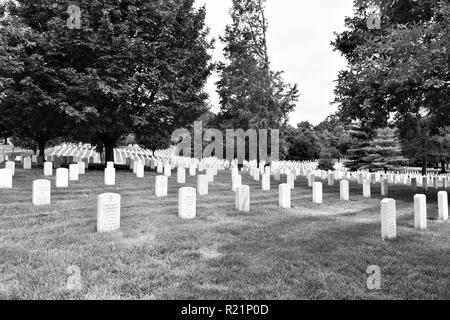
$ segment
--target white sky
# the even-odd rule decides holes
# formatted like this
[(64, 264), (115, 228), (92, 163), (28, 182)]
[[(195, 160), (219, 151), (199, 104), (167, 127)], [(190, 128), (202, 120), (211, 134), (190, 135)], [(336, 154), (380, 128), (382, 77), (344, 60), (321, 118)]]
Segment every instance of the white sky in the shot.
[[(284, 78), (286, 82), (298, 84), (301, 95), (295, 111), (290, 116), (290, 123), (294, 125), (304, 120), (317, 124), (338, 109), (336, 105), (331, 106), (330, 102), (334, 100), (333, 91), (339, 70), (345, 68), (346, 60), (337, 52), (333, 52), (330, 43), (334, 38), (333, 33), (343, 31), (345, 17), (353, 14), (353, 0), (267, 0), (266, 7), (266, 13), (269, 25), (268, 38), (268, 46), (272, 70), (285, 71)], [(207, 11), (206, 24), (211, 30), (211, 36), (218, 39), (218, 34), (223, 34), (226, 24), (230, 22), (229, 9), (231, 5), (231, 0), (196, 0), (198, 6), (206, 4)], [(209, 80), (207, 87), (214, 113), (219, 110), (219, 102), (214, 83), (217, 79), (217, 75), (213, 75)], [(214, 55), (214, 60), (224, 60), (221, 51), (224, 46), (217, 40)]]

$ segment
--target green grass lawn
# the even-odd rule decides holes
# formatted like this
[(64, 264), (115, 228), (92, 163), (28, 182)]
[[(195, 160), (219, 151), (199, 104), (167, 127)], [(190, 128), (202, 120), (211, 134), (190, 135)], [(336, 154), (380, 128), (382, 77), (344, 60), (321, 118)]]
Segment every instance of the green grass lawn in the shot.
[[(437, 192), (428, 192), (429, 227), (427, 231), (414, 231), (413, 194), (407, 186), (390, 187), (390, 197), (397, 200), (398, 240), (391, 242), (382, 242), (380, 226), (380, 185), (374, 186), (370, 200), (362, 198), (362, 187), (351, 182), (351, 202), (340, 202), (338, 182), (335, 187), (324, 186), (324, 205), (313, 205), (306, 178), (298, 178), (292, 194), (293, 208), (289, 210), (278, 209), (278, 182), (272, 180), (272, 192), (262, 192), (259, 182), (254, 182), (248, 174), (243, 174), (243, 183), (251, 185), (251, 214), (236, 213), (229, 171), (221, 172), (210, 188), (210, 195), (198, 198), (198, 219), (183, 222), (177, 218), (177, 193), (176, 173), (169, 180), (169, 196), (159, 200), (154, 195), (155, 173), (146, 172), (146, 178), (139, 180), (129, 171), (117, 172), (116, 187), (104, 187), (102, 171), (89, 171), (67, 189), (56, 189), (52, 178), (52, 207), (34, 208), (31, 203), (32, 181), (43, 177), (41, 168), (27, 172), (17, 169), (12, 190), (0, 190), (0, 298), (9, 299), (446, 299), (450, 298), (450, 222), (433, 221), (437, 216)], [(122, 195), (121, 230), (107, 234), (96, 234), (96, 218), (97, 196), (105, 192), (116, 192)], [(366, 269), (372, 265), (380, 266), (382, 273), (382, 290), (368, 291)], [(68, 278), (67, 267), (75, 265), (81, 269), (82, 287), (80, 291), (68, 290), (66, 284)], [(196, 177), (187, 177), (187, 186), (196, 186)]]

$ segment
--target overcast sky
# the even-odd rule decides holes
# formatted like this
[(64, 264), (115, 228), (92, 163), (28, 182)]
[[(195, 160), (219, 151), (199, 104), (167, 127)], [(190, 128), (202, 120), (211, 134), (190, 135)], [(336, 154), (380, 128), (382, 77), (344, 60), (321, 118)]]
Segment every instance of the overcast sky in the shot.
[[(316, 125), (330, 114), (337, 110), (336, 104), (331, 107), (330, 103), (334, 98), (333, 91), (338, 71), (346, 67), (346, 60), (337, 52), (333, 52), (330, 42), (334, 39), (333, 32), (341, 32), (344, 28), (344, 20), (346, 16), (351, 16), (353, 12), (353, 0), (267, 0), (266, 13), (269, 22), (268, 41), (268, 46), (272, 69), (285, 71), (284, 78), (286, 82), (297, 83), (299, 87), (301, 95), (295, 111), (290, 116), (290, 121), (293, 125), (306, 120)], [(230, 22), (229, 11), (231, 0), (196, 0), (198, 6), (206, 4), (207, 12), (206, 24), (211, 28), (211, 36), (218, 38), (218, 34), (223, 34), (225, 25)], [(217, 79), (216, 74), (210, 78), (207, 88), (211, 102), (214, 106), (213, 111), (218, 111), (218, 99), (214, 83)], [(223, 46), (217, 41), (214, 56), (214, 60), (224, 60), (221, 51)]]

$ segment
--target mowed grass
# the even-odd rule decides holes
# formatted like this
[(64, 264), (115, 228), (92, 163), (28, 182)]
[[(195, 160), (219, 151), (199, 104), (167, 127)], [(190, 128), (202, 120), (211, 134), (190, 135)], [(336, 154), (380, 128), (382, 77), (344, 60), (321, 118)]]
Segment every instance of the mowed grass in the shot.
[[(390, 186), (390, 197), (397, 199), (398, 221), (398, 241), (382, 242), (380, 232), (380, 185), (372, 186), (372, 199), (363, 199), (361, 186), (351, 182), (351, 202), (339, 201), (339, 186), (328, 187), (324, 180), (324, 205), (313, 205), (306, 178), (298, 178), (292, 194), (293, 208), (289, 210), (278, 209), (278, 182), (272, 179), (272, 192), (262, 192), (260, 183), (243, 173), (243, 183), (251, 185), (251, 214), (237, 213), (234, 208), (234, 194), (231, 190), (230, 172), (221, 172), (210, 187), (210, 195), (198, 198), (198, 219), (183, 222), (177, 217), (178, 185), (175, 172), (169, 180), (169, 196), (159, 200), (154, 195), (155, 172), (146, 172), (145, 179), (137, 179), (130, 171), (118, 171), (115, 188), (103, 186), (103, 171), (89, 171), (67, 189), (57, 189), (52, 176), (52, 207), (34, 208), (31, 203), (32, 180), (44, 178), (42, 168), (26, 172), (18, 168), (12, 190), (0, 190), (0, 298), (7, 299), (446, 299), (450, 298), (450, 223), (430, 220), (428, 231), (414, 231), (413, 194), (406, 186)], [(96, 234), (97, 195), (105, 192), (116, 192), (122, 195), (121, 229), (116, 233)], [(382, 274), (382, 289), (373, 291), (367, 288), (367, 268), (372, 265), (380, 266)], [(78, 266), (81, 271), (82, 290), (68, 290), (69, 266)], [(430, 191), (428, 195), (429, 218), (437, 218), (437, 191)], [(196, 177), (187, 177), (186, 186), (196, 186)]]

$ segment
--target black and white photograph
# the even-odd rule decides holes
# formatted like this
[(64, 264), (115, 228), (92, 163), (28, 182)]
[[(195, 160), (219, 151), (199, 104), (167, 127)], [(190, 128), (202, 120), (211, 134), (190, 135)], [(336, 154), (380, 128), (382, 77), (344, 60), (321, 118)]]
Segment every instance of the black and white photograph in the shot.
[(444, 301), (450, 299), (450, 223), (449, 219), (450, 165), (450, 1), (444, 0), (0, 0), (0, 300), (103, 301), (142, 301), (163, 308), (167, 319), (281, 319), (284, 302), (298, 312), (302, 302), (345, 301)]

